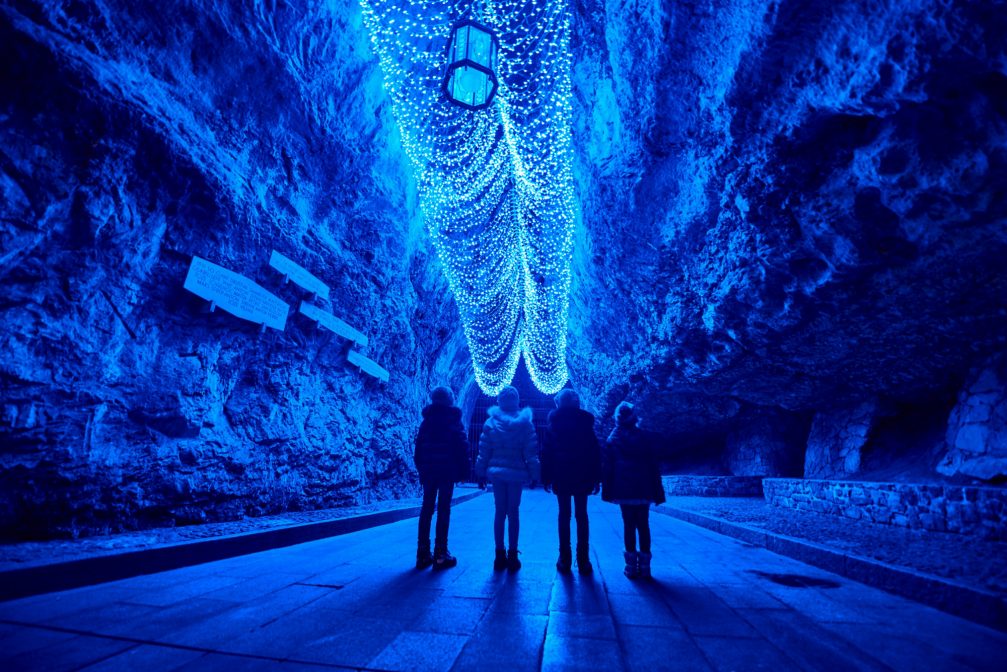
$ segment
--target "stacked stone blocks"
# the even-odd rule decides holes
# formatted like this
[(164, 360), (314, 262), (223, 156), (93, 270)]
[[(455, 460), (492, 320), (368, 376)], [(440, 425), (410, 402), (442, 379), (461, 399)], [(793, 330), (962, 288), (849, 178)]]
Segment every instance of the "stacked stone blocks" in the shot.
[(666, 495), (671, 496), (735, 497), (759, 497), (763, 495), (762, 484), (763, 478), (759, 476), (718, 476), (696, 475), (671, 475), (662, 477)]
[(998, 488), (931, 484), (919, 484), (767, 478), (762, 484), (765, 499), (770, 505), (913, 529), (973, 535), (989, 540), (1007, 541), (1007, 490)]

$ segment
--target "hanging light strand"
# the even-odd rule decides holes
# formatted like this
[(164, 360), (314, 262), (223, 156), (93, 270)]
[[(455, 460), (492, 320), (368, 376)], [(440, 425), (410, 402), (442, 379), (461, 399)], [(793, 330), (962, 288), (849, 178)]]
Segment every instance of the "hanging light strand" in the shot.
[[(566, 384), (566, 336), (575, 213), (572, 180), (570, 19), (567, 0), (491, 0), (453, 3), (433, 0), (360, 0), (365, 24), (381, 66), (406, 151), (416, 174), (426, 226), (458, 305), (478, 384), (487, 394), (494, 394), (511, 382), (522, 355), (536, 387), (549, 394)], [(499, 38), (498, 90), (493, 103), (483, 110), (468, 110), (449, 103), (442, 90), (452, 24), (460, 18), (471, 18), (493, 30)]]

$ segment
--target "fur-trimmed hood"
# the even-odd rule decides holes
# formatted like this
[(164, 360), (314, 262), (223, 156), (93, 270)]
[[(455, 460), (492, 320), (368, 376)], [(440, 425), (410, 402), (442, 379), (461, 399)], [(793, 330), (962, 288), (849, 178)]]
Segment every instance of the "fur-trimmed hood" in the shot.
[(491, 406), (487, 412), (489, 417), (494, 419), (500, 423), (505, 427), (512, 424), (532, 424), (532, 409), (529, 407), (520, 408), (516, 413), (509, 413), (505, 411), (498, 406)]
[(533, 419), (532, 409), (528, 407), (522, 408), (514, 413), (508, 413), (496, 405), (488, 409), (488, 417), (485, 423), (480, 437), (479, 452), (475, 470), (477, 476), (508, 481), (525, 482), (538, 480), (539, 476), (538, 444)]

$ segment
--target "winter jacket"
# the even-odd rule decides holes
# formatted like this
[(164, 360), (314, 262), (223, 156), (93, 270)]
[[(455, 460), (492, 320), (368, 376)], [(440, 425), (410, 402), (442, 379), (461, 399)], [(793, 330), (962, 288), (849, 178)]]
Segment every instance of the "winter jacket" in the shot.
[(489, 409), (479, 442), (479, 452), (475, 467), (476, 478), (525, 483), (539, 480), (540, 465), (537, 453), (537, 440), (532, 418), (532, 410), (526, 407), (513, 414), (507, 413), (495, 405)]
[(542, 483), (553, 487), (555, 493), (559, 495), (589, 495), (601, 481), (601, 451), (594, 429), (594, 415), (573, 406), (554, 410), (549, 414), (547, 430), (543, 438), (543, 447), (541, 458)]
[(460, 481), (469, 477), (468, 444), (465, 431), (461, 421), (462, 415), (458, 407), (436, 404), (424, 408), (422, 412), (423, 419), (415, 440), (414, 460), (419, 474), (421, 483), (426, 484), (443, 480)]
[(655, 436), (631, 424), (617, 426), (609, 436), (603, 454), (603, 489), (602, 494), (604, 501), (618, 503), (630, 501), (648, 501), (659, 505), (666, 500), (657, 457)]

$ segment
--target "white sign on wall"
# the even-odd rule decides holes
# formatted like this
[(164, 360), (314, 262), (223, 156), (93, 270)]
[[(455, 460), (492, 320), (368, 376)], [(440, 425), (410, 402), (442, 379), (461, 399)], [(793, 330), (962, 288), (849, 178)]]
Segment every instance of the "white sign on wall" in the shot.
[(318, 278), (305, 269), (277, 251), (273, 250), (269, 260), (269, 265), (299, 286), (323, 298), (328, 299), (330, 294), (329, 287)]
[(329, 313), (309, 303), (302, 301), (299, 309), (301, 313), (333, 332), (346, 339), (354, 342), (362, 346), (366, 346), (369, 342), (367, 336), (356, 330), (340, 319)]
[(237, 317), (259, 324), (263, 324), (278, 330), (284, 330), (289, 307), (286, 303), (250, 279), (199, 257), (194, 256), (184, 283), (184, 288)]
[(352, 350), (348, 352), (348, 361), (352, 364), (360, 368), (360, 370), (372, 376), (381, 380), (386, 383), (389, 381), (389, 372), (375, 362), (356, 351)]

